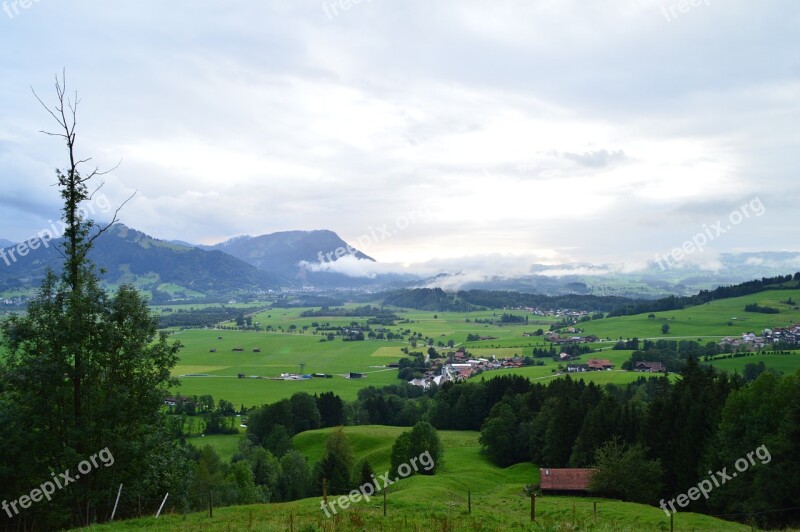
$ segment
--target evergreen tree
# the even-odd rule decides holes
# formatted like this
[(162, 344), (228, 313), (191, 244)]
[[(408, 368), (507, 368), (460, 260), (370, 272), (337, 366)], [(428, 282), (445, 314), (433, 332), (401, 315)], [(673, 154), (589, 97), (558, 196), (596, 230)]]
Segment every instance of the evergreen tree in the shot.
[(290, 450), (281, 458), (280, 465), (280, 470), (279, 487), (282, 499), (286, 501), (301, 499), (310, 495), (310, 487), (311, 475), (306, 458), (296, 450)]
[(332, 430), (326, 441), (326, 455), (317, 465), (315, 469), (315, 476), (317, 487), (321, 491), (323, 478), (327, 479), (328, 494), (347, 494), (353, 487), (353, 473), (354, 460), (352, 447), (344, 432), (343, 428), (339, 426)]
[[(65, 141), (69, 163), (65, 170), (55, 170), (63, 204), (64, 236), (59, 245), (64, 260), (61, 275), (49, 272), (24, 316), (12, 317), (2, 325), (2, 341), (8, 356), (0, 362), (0, 418), (4, 423), (2, 463), (0, 467), (0, 496), (12, 500), (51, 477), (50, 472), (76, 470), (77, 464), (104, 449), (113, 457), (113, 464), (99, 466), (55, 494), (49, 503), (34, 505), (20, 516), (29, 528), (46, 529), (81, 525), (107, 518), (113, 501), (107, 496), (123, 482), (126, 495), (150, 499), (171, 491), (172, 502), (181, 502), (187, 465), (182, 451), (177, 446), (161, 409), (168, 390), (178, 383), (169, 374), (177, 361), (178, 343), (168, 344), (165, 334), (157, 334), (156, 324), (143, 297), (132, 286), (122, 286), (111, 296), (101, 288), (99, 277), (88, 255), (95, 240), (111, 225), (99, 227), (86, 217), (82, 204), (98, 191), (89, 189), (92, 179), (102, 173), (95, 170), (83, 175), (79, 169), (86, 161), (76, 156), (76, 103), (66, 98), (63, 80), (56, 80), (56, 107), (46, 109), (58, 121), (59, 131), (51, 134)], [(6, 434), (10, 430), (25, 436)]]

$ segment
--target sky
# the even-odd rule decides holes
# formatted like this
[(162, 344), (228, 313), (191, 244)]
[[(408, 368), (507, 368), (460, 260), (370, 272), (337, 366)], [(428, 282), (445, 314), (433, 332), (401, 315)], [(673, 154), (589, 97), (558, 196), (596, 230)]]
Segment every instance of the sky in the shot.
[(78, 96), (78, 153), (102, 169), (114, 168), (104, 179), (104, 203), (94, 212), (99, 220), (135, 192), (120, 214), (122, 223), (159, 238), (210, 244), (238, 235), (327, 228), (384, 264), (481, 264), (526, 272), (532, 263), (612, 263), (633, 270), (678, 248), (690, 249), (681, 260), (712, 264), (720, 252), (798, 250), (800, 183), (800, 4), (795, 0), (485, 0), (409, 0), (123, 1), (5, 0), (0, 16), (0, 238), (21, 242), (60, 217), (54, 171), (67, 163), (64, 143), (39, 131), (57, 127), (31, 92), (53, 105), (55, 77), (65, 71), (68, 94)]

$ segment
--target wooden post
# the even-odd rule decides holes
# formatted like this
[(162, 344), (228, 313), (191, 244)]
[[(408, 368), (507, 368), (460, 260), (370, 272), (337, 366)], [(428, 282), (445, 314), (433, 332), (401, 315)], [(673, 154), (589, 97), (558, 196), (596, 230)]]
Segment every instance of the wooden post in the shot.
[(674, 530), (674, 525), (673, 521), (674, 517), (674, 513), (671, 513), (670, 516), (670, 532), (673, 532)]
[(384, 490), (382, 491), (383, 495), (383, 515), (386, 516), (386, 490)]
[(323, 477), (322, 482), (322, 489), (323, 493), (322, 493), (324, 505), (327, 507), (327, 479)]
[(531, 522), (535, 522), (535, 493), (531, 492), (530, 498), (531, 502), (530, 517)]
[(593, 510), (594, 520), (596, 523), (597, 519), (597, 503), (595, 500), (593, 503)]
[(209, 492), (209, 518), (213, 518), (213, 497), (211, 489)]
[(110, 519), (110, 521), (113, 521), (120, 497), (123, 484), (121, 483), (119, 487), (118, 494), (116, 498), (115, 505), (114, 505)]
[(471, 491), (468, 490), (468, 513), (471, 514)]
[(137, 496), (138, 502), (138, 516), (140, 517), (142, 516), (141, 503), (141, 495), (139, 495)]

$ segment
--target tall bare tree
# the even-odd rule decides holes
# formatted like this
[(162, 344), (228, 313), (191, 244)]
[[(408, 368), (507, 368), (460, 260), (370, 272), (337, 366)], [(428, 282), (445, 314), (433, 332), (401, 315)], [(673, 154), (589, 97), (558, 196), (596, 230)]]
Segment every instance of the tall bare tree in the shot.
[[(39, 100), (59, 125), (57, 132), (44, 132), (66, 141), (68, 161), (66, 169), (55, 171), (63, 205), (65, 233), (58, 249), (64, 259), (60, 275), (49, 272), (24, 316), (13, 317), (2, 324), (2, 341), (8, 356), (0, 362), (0, 436), (5, 452), (0, 454), (0, 498), (14, 500), (65, 470), (71, 470), (75, 480), (57, 491), (50, 500), (40, 502), (12, 516), (21, 528), (52, 529), (108, 519), (118, 484), (124, 483), (126, 497), (141, 496), (146, 502), (170, 491), (171, 501), (180, 500), (186, 470), (182, 451), (178, 449), (162, 412), (164, 395), (178, 383), (169, 373), (177, 362), (178, 342), (168, 343), (166, 334), (159, 334), (144, 297), (132, 286), (122, 286), (112, 294), (107, 293), (89, 256), (93, 244), (117, 220), (118, 208), (108, 224), (97, 225), (83, 213), (82, 202), (91, 201), (103, 184), (97, 167), (82, 175), (81, 168), (91, 161), (76, 156), (78, 96), (67, 98), (64, 77), (56, 80), (56, 103), (52, 109)], [(74, 475), (77, 465), (105, 448), (113, 458), (113, 464), (96, 466), (88, 474)], [(117, 510), (117, 516), (132, 515), (135, 505), (129, 504)]]

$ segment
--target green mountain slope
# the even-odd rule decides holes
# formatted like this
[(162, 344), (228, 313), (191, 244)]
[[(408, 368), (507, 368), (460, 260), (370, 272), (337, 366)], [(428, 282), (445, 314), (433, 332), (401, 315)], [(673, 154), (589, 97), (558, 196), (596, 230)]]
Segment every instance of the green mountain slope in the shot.
[[(522, 490), (523, 485), (533, 483), (538, 476), (538, 469), (531, 464), (520, 464), (504, 469), (493, 465), (481, 454), (477, 432), (440, 431), (445, 450), (445, 470), (435, 476), (413, 476), (393, 484), (387, 492), (385, 517), (382, 495), (355, 504), (327, 518), (321, 510), (321, 497), (287, 503), (254, 505), (214, 509), (213, 519), (206, 512), (187, 515), (168, 515), (93, 527), (92, 530), (282, 530), (575, 530), (632, 531), (669, 529), (669, 518), (657, 507), (585, 497), (536, 497), (536, 524), (530, 522), (530, 499)], [(345, 431), (352, 443), (357, 459), (368, 458), (378, 477), (386, 471), (392, 442), (405, 428), (378, 426), (345, 427)], [(746, 530), (750, 528), (694, 513), (680, 513), (675, 516), (676, 530)], [(295, 447), (314, 460), (322, 456), (325, 439), (331, 428), (297, 434), (294, 439)], [(598, 505), (595, 519), (594, 502)], [(468, 507), (471, 498), (471, 514)]]

